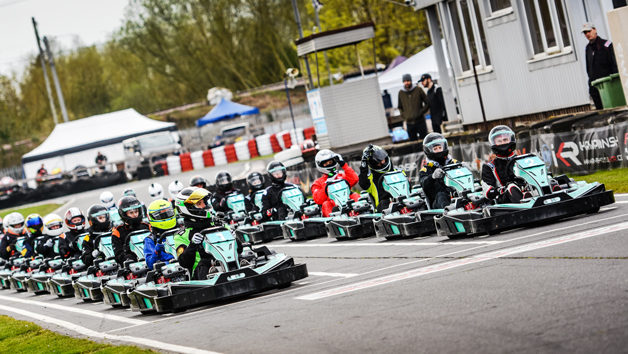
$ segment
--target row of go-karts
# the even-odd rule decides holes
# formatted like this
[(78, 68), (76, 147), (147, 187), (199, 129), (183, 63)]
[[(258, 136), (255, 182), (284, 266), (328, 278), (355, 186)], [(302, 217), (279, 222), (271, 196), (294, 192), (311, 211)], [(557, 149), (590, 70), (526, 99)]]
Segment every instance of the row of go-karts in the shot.
[[(76, 245), (80, 250), (86, 237), (95, 237), (94, 244), (98, 244), (98, 255), (89, 267), (78, 257), (63, 259), (59, 258), (45, 259), (41, 256), (31, 257), (15, 256), (0, 263), (0, 284), (3, 289), (13, 289), (19, 292), (29, 291), (38, 294), (50, 293), (62, 297), (76, 297), (86, 301), (101, 301), (114, 307), (129, 307), (144, 314), (180, 311), (213, 302), (270, 290), (289, 287), (291, 283), (308, 276), (306, 264), (295, 264), (292, 257), (274, 252), (266, 247), (255, 247), (248, 243), (242, 255), (237, 254), (237, 241), (230, 230), (220, 225), (201, 231), (205, 238), (202, 244), (205, 251), (213, 255), (218, 272), (210, 275), (206, 280), (192, 280), (188, 270), (178, 264), (174, 247), (174, 235), (181, 229), (173, 229), (163, 233), (158, 241), (164, 244), (165, 251), (174, 256), (175, 263), (155, 263), (151, 271), (144, 259), (144, 240), (151, 232), (147, 230), (139, 230), (129, 234), (131, 250), (136, 254), (138, 261), (127, 261), (122, 265), (116, 263), (112, 246), (112, 232), (83, 234), (76, 238)], [(25, 237), (17, 239), (15, 246), (19, 255), (24, 248)], [(249, 266), (242, 266), (238, 260), (243, 258), (248, 261)], [(58, 252), (58, 238), (54, 247)]]
[[(604, 185), (597, 182), (577, 182), (565, 175), (552, 176), (543, 161), (533, 153), (514, 157), (510, 162), (509, 171), (527, 184), (531, 197), (516, 204), (498, 204), (483, 197), (481, 185), (464, 164), (456, 163), (444, 167), (445, 174), (444, 181), (451, 194), (452, 204), (444, 209), (434, 209), (420, 186), (411, 186), (403, 172), (394, 170), (383, 175), (380, 181), (384, 190), (392, 196), (390, 206), (381, 213), (375, 213), (370, 197), (364, 191), (357, 202), (350, 198), (351, 191), (347, 182), (341, 179), (330, 183), (327, 192), (337, 207), (330, 217), (322, 217), (319, 206), (306, 199), (297, 187), (289, 184), (282, 192), (282, 202), (290, 208), (291, 212), (286, 220), (263, 222), (262, 214), (258, 212), (245, 213), (244, 196), (236, 193), (228, 198), (228, 205), (232, 211), (226, 216), (232, 225), (237, 226), (236, 233), (243, 242), (261, 243), (283, 238), (295, 241), (326, 236), (342, 240), (374, 236), (389, 239), (424, 236), (435, 234), (453, 239), (485, 234), (491, 234), (535, 224), (552, 221), (581, 214), (597, 212), (601, 206), (614, 203), (614, 192), (606, 190)], [(261, 195), (264, 191), (258, 191), (252, 198), (261, 210)], [(550, 187), (550, 179), (556, 180), (560, 186), (557, 191)]]

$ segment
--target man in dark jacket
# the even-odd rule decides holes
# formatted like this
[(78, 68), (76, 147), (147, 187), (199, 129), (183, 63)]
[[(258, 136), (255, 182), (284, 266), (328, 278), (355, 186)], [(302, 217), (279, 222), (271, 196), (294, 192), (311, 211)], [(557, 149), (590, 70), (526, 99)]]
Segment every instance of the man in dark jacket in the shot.
[(583, 25), (582, 31), (589, 42), (586, 48), (586, 66), (589, 79), (589, 92), (594, 102), (597, 109), (603, 109), (601, 97), (597, 88), (590, 84), (596, 80), (618, 72), (617, 64), (613, 47), (611, 41), (603, 39), (597, 35), (596, 27), (593, 23), (588, 22)]
[(432, 81), (431, 75), (427, 74), (423, 74), (420, 81), (421, 81), (422, 86), (428, 89), (427, 96), (429, 103), (432, 127), (434, 132), (438, 133), (442, 133), (441, 129), (441, 125), (443, 121), (448, 121), (447, 117), (444, 100), (443, 96), (442, 89)]
[(406, 124), (410, 142), (418, 140), (417, 133), (423, 139), (428, 133), (424, 115), (430, 107), (427, 96), (423, 90), (412, 83), (412, 78), (410, 74), (404, 74), (403, 77), (404, 88), (399, 91), (398, 100), (398, 108)]

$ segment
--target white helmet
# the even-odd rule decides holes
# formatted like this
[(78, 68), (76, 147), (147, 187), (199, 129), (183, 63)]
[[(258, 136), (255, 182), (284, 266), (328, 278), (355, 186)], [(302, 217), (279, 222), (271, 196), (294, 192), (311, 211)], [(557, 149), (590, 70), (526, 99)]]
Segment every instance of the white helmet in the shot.
[(55, 214), (48, 214), (44, 219), (44, 229), (43, 233), (48, 236), (60, 236), (63, 232), (63, 220), (59, 215)]
[(114, 206), (115, 205), (114, 198), (113, 194), (111, 192), (107, 191), (101, 193), (100, 198), (101, 203), (108, 209)]
[(324, 174), (331, 174), (337, 172), (339, 168), (337, 159), (336, 158), (337, 154), (330, 150), (326, 149), (321, 150), (316, 154), (315, 161), (318, 171)]
[(161, 199), (164, 197), (164, 193), (163, 188), (160, 183), (153, 183), (148, 187), (148, 191), (153, 200), (156, 200)]
[(172, 199), (176, 199), (177, 196), (180, 191), (183, 190), (184, 187), (182, 183), (177, 180), (171, 182), (168, 187), (169, 194)]
[(25, 220), (22, 214), (17, 212), (13, 212), (6, 216), (3, 221), (3, 225), (5, 229), (9, 232), (15, 235), (21, 235), (25, 228)]

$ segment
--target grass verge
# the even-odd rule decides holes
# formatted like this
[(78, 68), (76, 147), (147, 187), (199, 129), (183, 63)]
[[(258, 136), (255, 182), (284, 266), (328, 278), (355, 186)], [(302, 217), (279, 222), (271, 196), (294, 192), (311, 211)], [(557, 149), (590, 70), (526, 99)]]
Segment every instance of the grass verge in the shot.
[(22, 353), (59, 353), (63, 354), (86, 353), (96, 353), (100, 354), (111, 353), (120, 353), (125, 354), (138, 353), (147, 354), (156, 352), (133, 346), (117, 346), (99, 343), (84, 339), (75, 338), (58, 334), (54, 332), (44, 329), (37, 325), (30, 322), (17, 320), (7, 316), (0, 315), (0, 353), (9, 353), (13, 354)]
[(55, 210), (61, 206), (61, 204), (56, 204), (53, 203), (49, 204), (45, 204), (29, 207), (24, 208), (6, 209), (0, 211), (0, 217), (4, 218), (7, 215), (13, 212), (19, 212), (25, 217), (30, 214), (36, 213), (42, 216), (42, 219), (46, 215), (50, 213)]
[(628, 168), (620, 168), (606, 171), (599, 171), (595, 173), (587, 175), (581, 176), (571, 176), (574, 180), (579, 181), (594, 182), (596, 181), (605, 184), (606, 190), (612, 189), (616, 193), (628, 193)]

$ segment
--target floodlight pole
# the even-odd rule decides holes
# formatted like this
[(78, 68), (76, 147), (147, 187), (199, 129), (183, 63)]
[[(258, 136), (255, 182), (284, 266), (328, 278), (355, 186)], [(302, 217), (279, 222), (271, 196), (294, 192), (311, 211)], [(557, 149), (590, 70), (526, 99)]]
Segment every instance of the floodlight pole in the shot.
[(39, 53), (40, 64), (41, 64), (44, 76), (45, 85), (47, 92), (52, 113), (55, 125), (58, 124), (58, 119), (55, 106), (54, 101), (52, 94), (46, 65), (44, 52), (41, 46), (41, 43), (37, 28), (37, 24), (33, 16), (32, 21), (36, 37)]
[(63, 118), (65, 123), (69, 122), (69, 120), (67, 112), (63, 95), (59, 81), (53, 57), (48, 40), (45, 35), (43, 38), (44, 45), (45, 45), (52, 74), (61, 110)]
[[(291, 0), (292, 5), (294, 13), (295, 19), (299, 33), (299, 37), (300, 39), (304, 37), (301, 22), (300, 16), (297, 3), (296, 0)], [(309, 64), (308, 57), (307, 55), (304, 55), (304, 60), (308, 77), (310, 87), (314, 89), (313, 82), (313, 81)]]
[(293, 113), (289, 91), (288, 85), (287, 82), (288, 78), (286, 75), (284, 78), (284, 83), (288, 102), (292, 120), (294, 133), (296, 140), (298, 146), (299, 142), (299, 138), (296, 130), (296, 126)]

